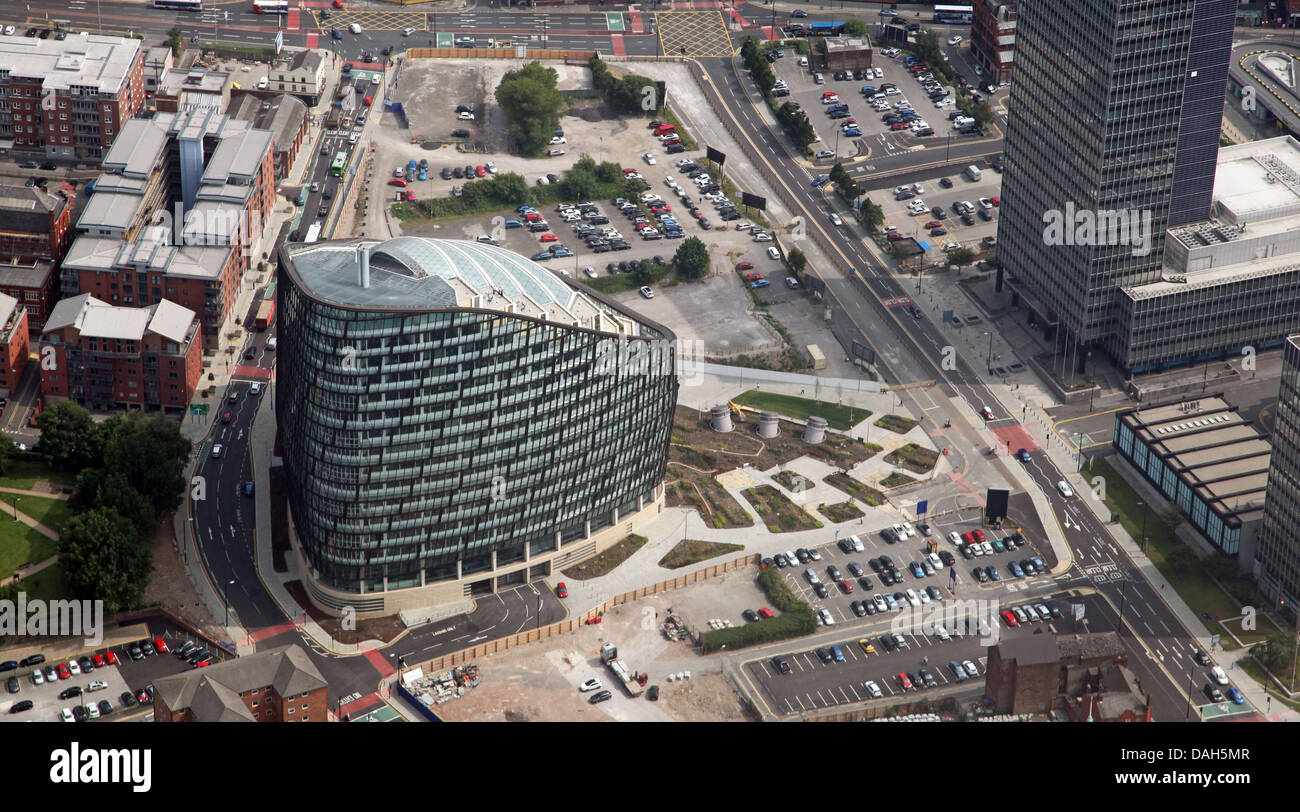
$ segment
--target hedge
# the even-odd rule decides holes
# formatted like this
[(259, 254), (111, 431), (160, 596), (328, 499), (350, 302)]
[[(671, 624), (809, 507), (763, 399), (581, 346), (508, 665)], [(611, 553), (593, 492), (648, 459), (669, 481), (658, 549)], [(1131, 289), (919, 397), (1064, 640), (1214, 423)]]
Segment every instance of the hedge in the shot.
[(733, 650), (756, 644), (776, 641), (810, 634), (816, 629), (816, 622), (812, 608), (792, 592), (776, 569), (769, 568), (760, 572), (757, 579), (769, 602), (783, 614), (774, 617), (736, 627), (709, 631), (701, 634), (701, 645), (706, 652), (713, 652), (725, 647)]

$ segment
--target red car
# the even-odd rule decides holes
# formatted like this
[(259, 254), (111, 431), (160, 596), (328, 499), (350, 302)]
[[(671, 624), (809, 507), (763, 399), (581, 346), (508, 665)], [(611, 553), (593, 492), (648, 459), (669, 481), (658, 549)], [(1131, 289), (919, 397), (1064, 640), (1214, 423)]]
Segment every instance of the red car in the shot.
[(842, 580), (838, 582), (838, 586), (844, 594), (851, 594), (854, 590), (852, 585), (846, 581)]
[(542, 220), (541, 214), (534, 212), (530, 212), (525, 215), (525, 220), (528, 222), (537, 222)]
[(567, 585), (563, 582), (558, 582), (556, 588), (556, 593), (558, 597), (563, 598), (567, 598)]
[(388, 181), (389, 185), (397, 187), (405, 187), (408, 185), (406, 180), (399, 178), (393, 178)]
[(990, 198), (990, 201), (994, 207), (1000, 206), (1001, 198), (996, 196)]
[(194, 668), (199, 668), (208, 667), (211, 663), (210, 659), (202, 659), (195, 663)]
[(92, 655), (92, 661), (95, 668), (101, 668), (106, 666), (106, 662), (103, 656), (99, 654)]
[(906, 673), (900, 673), (895, 677), (901, 689), (907, 690), (913, 688), (911, 681)]
[(1018, 622), (1014, 614), (1011, 610), (1008, 609), (1001, 612), (1001, 616), (1008, 627), (1014, 627), (1018, 626)]
[(340, 9), (344, 7), (342, 0), (333, 0), (333, 8)]
[(738, 271), (745, 271), (753, 269), (755, 267), (753, 263), (748, 261), (744, 261), (739, 263), (734, 267)]
[(476, 177), (481, 178), (486, 177), (487, 173), (485, 166), (476, 166), (475, 173)]
[(771, 610), (766, 607), (762, 607), (758, 610), (758, 614), (765, 619), (771, 618), (775, 615)]
[(412, 190), (408, 190), (406, 193), (406, 202), (416, 202), (417, 198), (416, 193)]
[(364, 104), (367, 106), (371, 106), (373, 103), (373, 96), (367, 95), (364, 99)]
[(891, 130), (896, 131), (906, 129), (907, 125), (901, 122), (894, 122), (891, 126)]
[(973, 542), (975, 538), (972, 532), (967, 531), (961, 534), (961, 538), (964, 543), (969, 544)]
[(985, 535), (983, 531), (979, 529), (974, 529), (976, 530), (971, 531), (972, 535), (976, 541), (982, 543), (985, 539)]
[(887, 235), (887, 239), (892, 242), (895, 241), (899, 241), (905, 239), (902, 235), (895, 232), (891, 232)]
[(58, 678), (62, 680), (70, 678), (71, 674), (69, 669), (66, 663), (57, 663)]
[(544, 243), (553, 242), (557, 241), (557, 236), (552, 233), (545, 233), (540, 236), (540, 242)]
[(148, 687), (139, 689), (136, 693), (136, 697), (139, 702), (144, 703), (149, 703), (153, 701), (153, 697), (152, 693)]
[(764, 278), (764, 277), (761, 273), (753, 272), (750, 273), (746, 274), (746, 280), (751, 282), (760, 280)]
[(221, 423), (231, 423), (233, 416), (231, 411), (225, 411), (221, 418)]
[(167, 653), (169, 650), (163, 638), (154, 638), (154, 644), (155, 648), (158, 653)]
[(108, 665), (113, 665), (115, 666), (119, 664), (118, 656), (114, 652), (110, 650), (105, 653), (105, 658)]
[(937, 220), (932, 220), (925, 223), (924, 228), (929, 229), (935, 228), (942, 227), (942, 223)]
[(638, 170), (631, 168), (624, 168), (622, 171), (625, 177), (630, 174), (637, 173)]

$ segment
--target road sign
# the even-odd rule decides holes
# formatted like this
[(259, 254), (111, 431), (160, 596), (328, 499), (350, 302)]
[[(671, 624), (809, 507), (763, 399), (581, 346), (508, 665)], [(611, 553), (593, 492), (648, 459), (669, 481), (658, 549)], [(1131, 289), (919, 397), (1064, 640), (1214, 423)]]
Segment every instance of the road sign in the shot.
[(275, 42), (276, 50), (277, 57), (281, 52), (283, 48), (283, 30), (278, 30), (276, 36)]
[(954, 566), (950, 570), (950, 581), (955, 582), (957, 578), (957, 574)]
[(922, 516), (926, 514), (928, 510), (928, 500), (922, 500), (918, 502), (916, 509), (916, 513), (918, 517)]
[(1082, 621), (1085, 615), (1086, 609), (1086, 605), (1082, 603), (1072, 603), (1073, 617), (1074, 621), (1077, 622)]

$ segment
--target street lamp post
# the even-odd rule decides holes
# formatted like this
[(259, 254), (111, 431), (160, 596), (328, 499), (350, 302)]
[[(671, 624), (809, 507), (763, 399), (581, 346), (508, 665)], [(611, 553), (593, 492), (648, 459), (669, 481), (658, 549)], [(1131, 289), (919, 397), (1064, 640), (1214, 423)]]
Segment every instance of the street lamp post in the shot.
[(1145, 544), (1147, 540), (1146, 530), (1147, 526), (1147, 520), (1148, 512), (1146, 503), (1140, 500), (1137, 504), (1143, 508), (1143, 518), (1141, 536), (1139, 542), (1141, 551), (1145, 553)]
[(987, 367), (990, 373), (992, 372), (992, 357), (993, 335), (992, 331), (988, 331), (986, 333), (989, 337), (989, 346), (987, 362)]
[[(229, 600), (227, 595), (223, 593), (223, 602), (225, 605), (225, 621), (222, 626), (229, 626)], [(233, 579), (228, 582), (228, 586), (232, 586), (237, 582)]]
[(16, 496), (13, 503), (14, 511), (14, 521), (17, 522), (18, 520), (18, 509), (17, 505), (21, 497)]

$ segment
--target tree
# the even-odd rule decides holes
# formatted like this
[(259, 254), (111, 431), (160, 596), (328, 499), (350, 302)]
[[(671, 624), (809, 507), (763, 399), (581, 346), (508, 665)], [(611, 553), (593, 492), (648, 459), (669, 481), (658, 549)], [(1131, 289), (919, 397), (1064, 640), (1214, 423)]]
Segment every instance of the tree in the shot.
[(7, 473), (9, 463), (11, 458), (16, 451), (16, 447), (12, 438), (4, 434), (0, 434), (0, 475)]
[(1158, 512), (1157, 517), (1161, 524), (1171, 531), (1175, 530), (1181, 523), (1183, 519), (1183, 515), (1181, 510), (1176, 503), (1168, 503), (1165, 507)]
[(786, 259), (787, 263), (792, 270), (797, 274), (801, 273), (807, 265), (807, 259), (804, 253), (798, 248), (792, 248), (787, 252)]
[(633, 280), (637, 285), (642, 286), (648, 285), (654, 281), (654, 264), (647, 260), (642, 260), (635, 263), (632, 273)]
[(847, 172), (841, 164), (837, 162), (829, 173), (829, 178), (834, 185), (838, 194), (847, 202), (852, 203), (861, 193), (861, 188), (857, 183)]
[(111, 508), (97, 508), (71, 517), (64, 525), (57, 546), (64, 578), (75, 598), (103, 600), (106, 612), (111, 613), (137, 607), (141, 602), (151, 566), (151, 551), (148, 543), (140, 538), (134, 525)]
[(167, 31), (166, 46), (170, 48), (174, 57), (179, 57), (183, 46), (183, 30), (178, 26), (173, 26)]
[(41, 433), (41, 452), (51, 466), (59, 470), (76, 470), (99, 463), (100, 443), (97, 429), (88, 411), (77, 403), (69, 400), (59, 400), (38, 414), (37, 423)]
[(873, 233), (880, 228), (884, 221), (883, 209), (868, 198), (863, 198), (857, 211), (858, 220), (868, 231)]
[(179, 423), (159, 415), (144, 416), (141, 412), (130, 412), (125, 415), (117, 415), (104, 423), (105, 438), (103, 456), (105, 469), (118, 473), (149, 502), (157, 513), (172, 512), (180, 505), (185, 486), (183, 466), (192, 446), (191, 442), (180, 434)]
[(947, 252), (948, 263), (961, 267), (970, 265), (974, 260), (976, 255), (971, 249), (964, 247), (960, 247)]
[(554, 125), (565, 106), (565, 101), (556, 89), (557, 75), (555, 70), (534, 61), (520, 69), (506, 73), (496, 91), (496, 98), (507, 118), (509, 132), (516, 142), (522, 155), (536, 157), (549, 142)]
[(843, 33), (848, 36), (856, 37), (867, 36), (869, 33), (869, 27), (867, 23), (860, 19), (849, 19), (845, 21)]
[(506, 173), (497, 175), (491, 180), (492, 197), (500, 202), (507, 203), (528, 200), (530, 196), (530, 190), (525, 179), (517, 173)]
[(697, 280), (703, 278), (708, 272), (710, 264), (706, 245), (696, 237), (692, 237), (685, 240), (678, 249), (674, 257), (674, 261), (679, 272), (688, 280)]
[(607, 100), (616, 112), (623, 114), (641, 114), (658, 109), (661, 103), (655, 81), (646, 77), (632, 74), (627, 76), (612, 86), (607, 95)]
[(597, 164), (590, 155), (583, 154), (578, 161), (565, 175), (563, 182), (567, 197), (579, 200), (586, 200), (596, 196), (600, 187)]
[(156, 525), (157, 515), (149, 501), (130, 485), (126, 478), (119, 472), (96, 468), (87, 468), (78, 475), (76, 488), (67, 505), (75, 513), (83, 513), (99, 508), (111, 509), (134, 524), (141, 539), (147, 539)]

